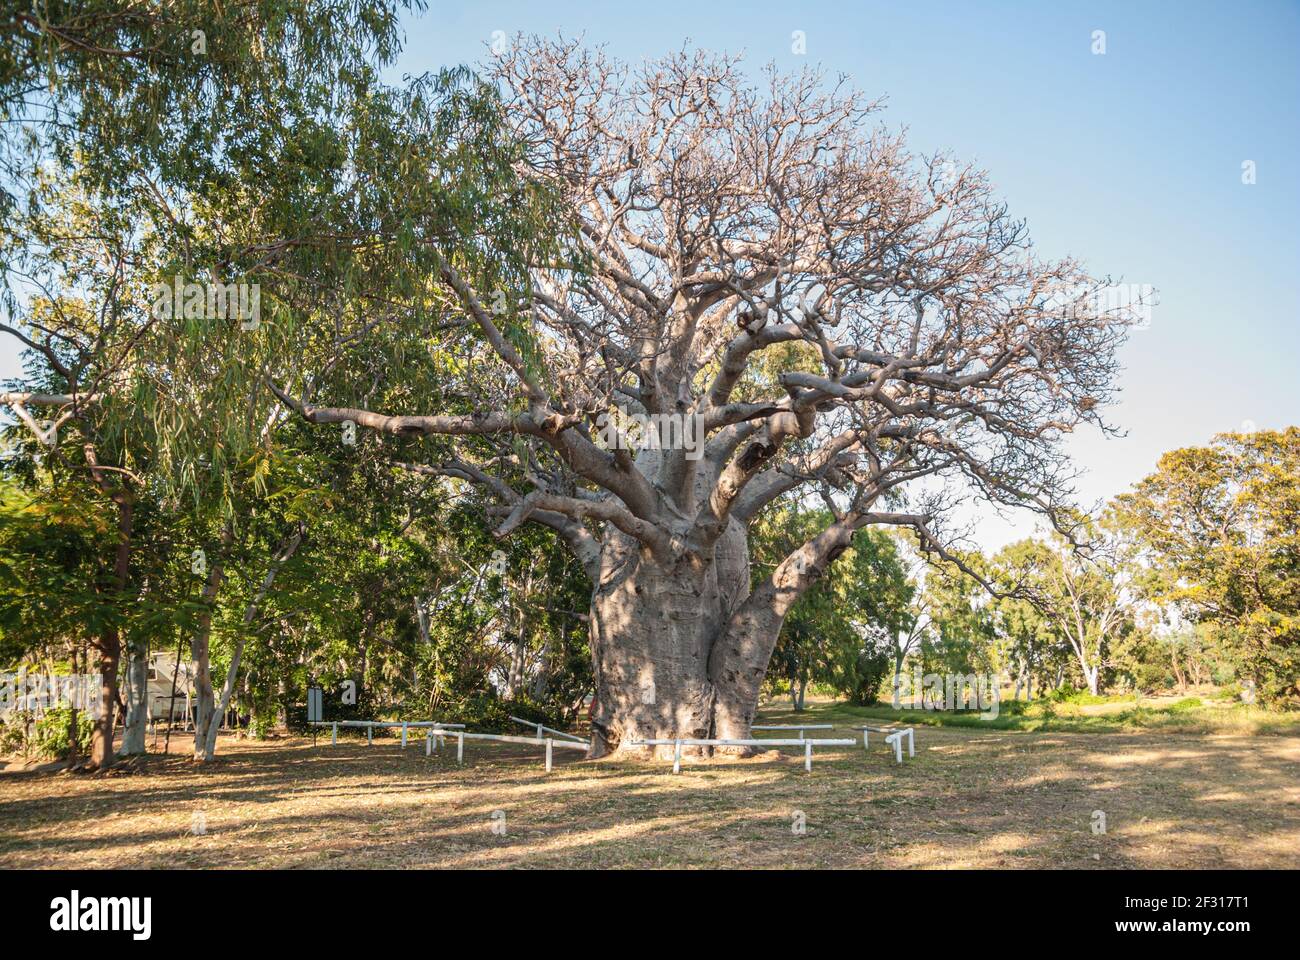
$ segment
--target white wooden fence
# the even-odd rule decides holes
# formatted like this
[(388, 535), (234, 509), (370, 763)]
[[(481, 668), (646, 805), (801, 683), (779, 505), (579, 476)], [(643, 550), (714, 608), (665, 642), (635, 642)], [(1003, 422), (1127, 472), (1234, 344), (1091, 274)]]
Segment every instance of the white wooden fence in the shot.
[[(588, 751), (588, 743), (576, 735), (556, 730), (535, 722), (511, 716), (511, 720), (538, 730), (535, 737), (466, 732), (463, 724), (434, 721), (370, 721), (348, 720), (311, 722), (310, 726), (332, 726), (332, 743), (337, 744), (339, 726), (366, 729), (368, 742), (373, 742), (373, 728), (402, 728), (402, 748), (407, 747), (409, 728), (425, 729), (425, 753), (430, 756), (450, 736), (457, 737), (457, 763), (463, 763), (465, 740), (472, 740), (545, 746), (545, 770), (552, 772), (554, 748)], [(637, 746), (674, 746), (673, 773), (681, 773), (682, 747), (701, 746), (774, 747), (803, 746), (805, 771), (812, 772), (813, 747), (854, 746), (857, 739), (821, 738), (805, 738), (804, 730), (834, 729), (834, 724), (791, 724), (787, 725), (754, 725), (751, 730), (798, 730), (798, 739), (765, 738), (761, 739), (675, 738), (665, 739), (629, 739), (627, 744)], [(913, 728), (897, 728), (863, 725), (852, 728), (862, 731), (864, 749), (869, 749), (869, 733), (885, 734), (886, 744), (894, 748), (897, 763), (902, 763), (902, 744), (906, 738), (909, 758), (915, 756)], [(553, 734), (544, 738), (543, 733)]]
[(12, 712), (31, 712), (38, 716), (51, 709), (64, 705), (74, 706), (94, 717), (99, 716), (101, 674), (54, 675), (28, 671), (24, 668), (12, 673), (0, 673), (0, 719)]

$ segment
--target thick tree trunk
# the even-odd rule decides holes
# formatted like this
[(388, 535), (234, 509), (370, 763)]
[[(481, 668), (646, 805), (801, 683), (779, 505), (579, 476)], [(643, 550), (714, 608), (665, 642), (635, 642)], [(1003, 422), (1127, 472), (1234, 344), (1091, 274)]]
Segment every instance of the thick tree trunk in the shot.
[(1085, 677), (1090, 694), (1094, 696), (1098, 695), (1099, 668), (1095, 666), (1089, 669), (1085, 665), (1084, 670)]
[[(655, 562), (635, 541), (616, 531), (608, 535), (603, 546), (600, 573), (592, 599), (591, 638), (597, 697), (592, 717), (592, 755), (651, 752), (628, 742), (635, 739), (708, 738), (748, 738), (760, 687), (776, 638), (731, 638), (729, 651), (735, 658), (745, 647), (766, 648), (755, 676), (731, 667), (740, 660), (717, 657), (729, 616), (748, 593), (748, 552), (744, 530), (734, 523), (717, 542), (711, 561), (687, 556), (668, 568)], [(653, 751), (667, 754), (671, 747)]]

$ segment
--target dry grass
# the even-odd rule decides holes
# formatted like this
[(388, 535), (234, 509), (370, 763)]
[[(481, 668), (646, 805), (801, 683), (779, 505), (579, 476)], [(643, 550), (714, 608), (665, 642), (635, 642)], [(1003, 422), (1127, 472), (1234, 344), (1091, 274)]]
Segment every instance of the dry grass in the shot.
[[(582, 761), (558, 750), (555, 772), (544, 774), (539, 749), (467, 743), (465, 766), (457, 767), (453, 749), (426, 759), (421, 743), (402, 752), (395, 740), (348, 740), (333, 748), (327, 740), (222, 741), (220, 761), (203, 770), (181, 757), (153, 757), (139, 770), (106, 774), (0, 774), (0, 866), (7, 867), (944, 867), (1300, 867), (1300, 738), (1049, 733), (920, 728), (916, 759), (898, 767), (882, 744), (819, 753), (809, 776), (793, 750), (746, 760), (689, 760), (678, 777), (662, 762), (635, 764)], [(1089, 817), (1098, 808), (1107, 814), (1107, 833), (1093, 835)], [(194, 813), (203, 813), (207, 834), (191, 834)], [(796, 810), (806, 816), (806, 834), (792, 832)]]

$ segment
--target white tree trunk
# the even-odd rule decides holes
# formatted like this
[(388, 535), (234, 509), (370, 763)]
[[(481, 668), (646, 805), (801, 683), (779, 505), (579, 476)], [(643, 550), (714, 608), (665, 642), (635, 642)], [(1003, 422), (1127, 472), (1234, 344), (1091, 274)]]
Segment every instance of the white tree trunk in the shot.
[[(202, 707), (199, 712), (202, 719), (195, 727), (196, 749), (196, 759), (210, 761), (215, 757), (216, 743), (219, 729), (230, 706), (247, 637), (261, 605), (269, 592), (280, 569), (295, 554), (302, 541), (305, 532), (301, 527), (291, 537), (274, 559), (257, 593), (245, 608), (243, 619), (243, 629), (235, 646), (219, 700), (206, 711), (206, 718)], [(212, 689), (210, 679), (207, 685), (208, 703), (212, 704)]]
[(147, 646), (142, 641), (131, 645), (126, 673), (126, 694), (123, 738), (118, 750), (118, 756), (143, 755), (146, 751), (145, 740), (148, 712)]

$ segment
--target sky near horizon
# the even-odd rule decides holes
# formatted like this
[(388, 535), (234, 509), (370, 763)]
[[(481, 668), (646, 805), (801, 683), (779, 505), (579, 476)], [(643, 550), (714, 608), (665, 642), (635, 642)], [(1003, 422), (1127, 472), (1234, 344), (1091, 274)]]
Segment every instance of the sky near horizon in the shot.
[[(687, 44), (745, 55), (745, 68), (818, 66), (887, 101), (883, 123), (907, 128), (911, 147), (922, 152), (945, 149), (986, 169), (1013, 216), (1026, 219), (1037, 250), (1044, 257), (1075, 256), (1094, 273), (1159, 290), (1149, 328), (1136, 331), (1122, 353), (1121, 395), (1108, 420), (1126, 434), (1114, 439), (1090, 431), (1071, 438), (1068, 446), (1083, 474), (1078, 486), (1084, 501), (1110, 498), (1150, 472), (1166, 449), (1205, 443), (1218, 432), (1300, 424), (1300, 292), (1300, 3), (1269, 0), (1214, 4), (1203, 2), (993, 2), (861, 3), (689, 3), (662, 0), (651, 5), (595, 5), (591, 3), (430, 2), (428, 11), (406, 17), (406, 47), (390, 78), (485, 60), (495, 31), (579, 37), (625, 61), (656, 57)], [(988, 550), (1033, 530), (1032, 520), (980, 516), (976, 539)], [(18, 373), (14, 341), (0, 342), (0, 379)], [(803, 31), (807, 54), (792, 52), (793, 32)], [(1255, 183), (1243, 184), (1243, 162), (1254, 164)], [(1095, 31), (1104, 31), (1105, 53), (1095, 53)]]

